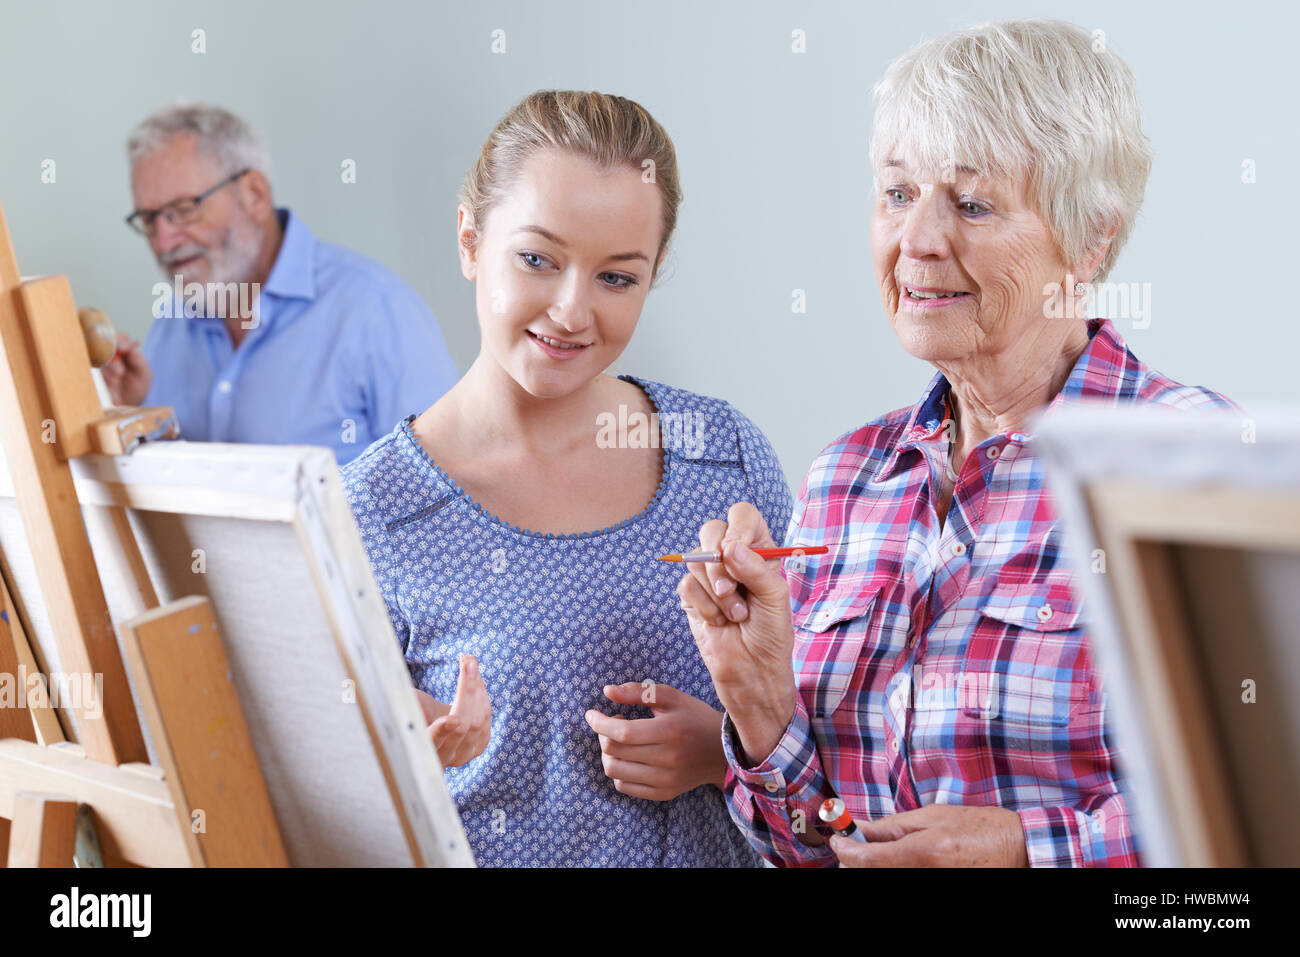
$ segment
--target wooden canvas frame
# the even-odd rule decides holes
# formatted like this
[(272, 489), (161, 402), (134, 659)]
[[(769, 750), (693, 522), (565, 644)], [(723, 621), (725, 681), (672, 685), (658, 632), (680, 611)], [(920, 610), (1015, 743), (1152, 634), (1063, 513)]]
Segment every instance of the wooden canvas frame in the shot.
[[(1259, 834), (1271, 828), (1293, 850), (1298, 832), (1294, 814), (1270, 814), (1271, 820), (1250, 820), (1239, 797), (1270, 782), (1259, 774), (1300, 775), (1300, 726), (1292, 719), (1272, 740), (1274, 765), (1247, 781), (1232, 773), (1231, 732), (1208, 703), (1214, 693), (1221, 708), (1229, 675), (1206, 668), (1205, 635), (1198, 639), (1196, 613), (1180, 568), (1196, 552), (1269, 553), (1271, 561), (1300, 562), (1300, 412), (1276, 409), (1249, 417), (1229, 412), (1186, 413), (1155, 407), (1106, 408), (1081, 405), (1061, 410), (1041, 421), (1038, 436), (1048, 469), (1052, 493), (1064, 520), (1069, 551), (1088, 605), (1089, 638), (1107, 690), (1108, 719), (1117, 739), (1144, 862), (1156, 866), (1236, 866), (1260, 863)], [(1215, 633), (1218, 660), (1260, 662), (1266, 636)], [(1300, 674), (1278, 666), (1259, 676), (1260, 694), (1300, 696)], [(1197, 599), (1227, 600), (1216, 581)], [(1289, 633), (1270, 637), (1282, 643), (1300, 638), (1300, 619)], [(1225, 592), (1236, 586), (1225, 577), (1220, 583)]]
[[(307, 865), (472, 865), (472, 858), (386, 611), (348, 505), (332, 452), (314, 447), (169, 442), (143, 446), (127, 456), (85, 456), (69, 462), (114, 624), (120, 627), (160, 598), (164, 604), (194, 593), (209, 595), (291, 863)], [(70, 794), (95, 807), (106, 853), (134, 863), (164, 865), (185, 864), (184, 842), (151, 739), (151, 765), (132, 764), (134, 794), (122, 794), (118, 769), (90, 762), (74, 743), (52, 747), (11, 739), (0, 742), (0, 777), (9, 776), (36, 790)], [(0, 452), (0, 545), (23, 625), (44, 670), (58, 670), (57, 653), (22, 533), (7, 467)], [(227, 526), (268, 536), (275, 554), (258, 554), (235, 540), (224, 542), (225, 567), (213, 567), (214, 554), (200, 575), (177, 569), (176, 547), (188, 528), (200, 527), (215, 541)], [(269, 622), (319, 614), (328, 627), (300, 634), (290, 662)], [(325, 676), (311, 693), (293, 695), (312, 669)], [(259, 564), (256, 576), (228, 560), (237, 553)], [(75, 740), (76, 727), (65, 711), (62, 728)], [(141, 840), (152, 827), (157, 840)]]

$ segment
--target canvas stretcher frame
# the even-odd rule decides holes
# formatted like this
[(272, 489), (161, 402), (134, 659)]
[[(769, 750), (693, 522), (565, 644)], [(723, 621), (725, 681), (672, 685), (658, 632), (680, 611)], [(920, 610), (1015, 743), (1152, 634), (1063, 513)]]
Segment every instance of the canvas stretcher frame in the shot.
[[(291, 864), (310, 865), (471, 865), (473, 861), (398, 645), (348, 506), (332, 452), (315, 447), (169, 442), (143, 446), (128, 456), (85, 455), (69, 462), (115, 626), (145, 611), (151, 589), (164, 604), (188, 594), (208, 594), (212, 602)], [(40, 589), (24, 545), (8, 468), (0, 452), (0, 546), (22, 603), (33, 650), (48, 672), (59, 668), (48, 620), (41, 613)], [(28, 742), (5, 741), (0, 749), (0, 773), (24, 773), (37, 785)], [(136, 863), (181, 863), (164, 840)], [(284, 636), (270, 633), (277, 623), (302, 621), (285, 662)], [(186, 559), (206, 546), (210, 556), (201, 571), (178, 567), (178, 548)], [(116, 840), (110, 821), (105, 847), (129, 861), (137, 846)], [(122, 514), (127, 517), (140, 551), (123, 546)], [(137, 767), (150, 800), (157, 804), (165, 793), (148, 787), (149, 772)], [(67, 745), (58, 761), (86, 760)], [(76, 739), (71, 715), (63, 711), (64, 728)], [(245, 550), (241, 535), (254, 535)]]
[(1108, 718), (1118, 744), (1126, 794), (1144, 864), (1156, 866), (1300, 865), (1300, 826), (1294, 813), (1295, 794), (1300, 793), (1300, 415), (1289, 409), (1260, 410), (1249, 416), (1227, 411), (1189, 413), (1160, 408), (1079, 405), (1041, 419), (1038, 435), (1055, 501), (1065, 523), (1069, 553), (1090, 609), (1088, 638), (1107, 691)]

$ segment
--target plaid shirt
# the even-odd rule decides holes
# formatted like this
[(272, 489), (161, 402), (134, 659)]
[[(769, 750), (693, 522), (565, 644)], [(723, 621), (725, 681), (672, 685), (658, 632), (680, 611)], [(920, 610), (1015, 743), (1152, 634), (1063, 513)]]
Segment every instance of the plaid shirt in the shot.
[[(1106, 721), (1102, 688), (1085, 640), (1088, 618), (1062, 550), (1062, 531), (1029, 433), (1001, 433), (985, 439), (962, 465), (945, 523), (940, 527), (930, 496), (937, 477), (948, 467), (949, 382), (937, 373), (920, 401), (842, 436), (820, 454), (802, 485), (786, 544), (829, 545), (829, 555), (785, 563), (795, 629), (794, 666), (798, 692), (795, 714), (775, 750), (754, 769), (742, 768), (729, 716), (723, 723), (730, 814), (761, 854), (780, 867), (836, 864), (829, 847), (806, 847), (794, 831), (821, 826), (816, 813), (825, 798), (838, 794), (856, 819), (873, 819), (931, 804), (998, 806), (1016, 810), (1022, 822), (1030, 865), (1137, 866), (1138, 850), (1120, 789), (1116, 750)], [(1048, 409), (1076, 400), (1155, 403), (1181, 409), (1237, 406), (1216, 392), (1179, 384), (1144, 365), (1128, 350), (1110, 320), (1088, 319), (1090, 341)]]

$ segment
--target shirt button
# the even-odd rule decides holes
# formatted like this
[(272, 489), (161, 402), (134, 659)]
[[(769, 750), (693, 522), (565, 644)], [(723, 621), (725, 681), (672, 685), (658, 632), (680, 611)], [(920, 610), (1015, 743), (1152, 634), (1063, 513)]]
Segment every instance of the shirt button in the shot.
[(232, 387), (231, 382), (223, 380), (218, 383), (218, 390), (223, 394), (231, 392)]
[(1052, 618), (1053, 610), (1049, 604), (1045, 604), (1037, 610), (1037, 616), (1040, 621), (1045, 622)]
[(957, 541), (951, 547), (951, 551), (952, 555), (959, 557), (966, 553), (966, 547), (963, 542)]
[(764, 786), (766, 791), (770, 793), (774, 793), (778, 790), (778, 786), (776, 783), (768, 781)]
[(898, 753), (900, 748), (898, 740), (896, 738), (890, 742), (890, 748), (893, 752)]
[(991, 446), (986, 450), (986, 454), (989, 459), (997, 459), (1000, 453), (1000, 448), (997, 446)]

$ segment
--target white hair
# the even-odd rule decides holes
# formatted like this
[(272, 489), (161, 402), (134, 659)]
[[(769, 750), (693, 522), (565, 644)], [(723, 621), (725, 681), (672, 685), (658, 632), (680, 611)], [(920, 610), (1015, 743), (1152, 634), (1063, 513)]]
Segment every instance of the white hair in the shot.
[(232, 174), (246, 168), (260, 171), (270, 179), (270, 159), (263, 141), (259, 134), (243, 120), (221, 107), (199, 103), (176, 103), (159, 109), (140, 122), (131, 132), (127, 141), (128, 160), (132, 166), (145, 156), (164, 146), (174, 137), (181, 134), (195, 134), (199, 152), (215, 160), (226, 174)]
[(874, 120), (869, 159), (876, 174), (897, 150), (906, 150), (923, 166), (944, 171), (966, 165), (985, 175), (1027, 179), (1027, 195), (1051, 234), (1067, 264), (1083, 263), (1115, 227), (1115, 236), (1095, 275), (1077, 278), (1098, 283), (1105, 278), (1128, 237), (1143, 199), (1152, 155), (1142, 128), (1135, 78), (1127, 64), (1107, 48), (1104, 35), (1056, 20), (1030, 19), (984, 24), (921, 43), (891, 65), (873, 91)]

